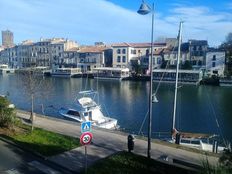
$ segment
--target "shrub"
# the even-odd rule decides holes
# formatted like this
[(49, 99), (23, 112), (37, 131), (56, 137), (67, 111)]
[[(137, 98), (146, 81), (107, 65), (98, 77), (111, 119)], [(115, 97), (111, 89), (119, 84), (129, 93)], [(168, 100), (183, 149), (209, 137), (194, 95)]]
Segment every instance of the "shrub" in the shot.
[(232, 154), (231, 149), (226, 149), (228, 150), (225, 150), (220, 158), (219, 157), (219, 162), (223, 167), (224, 168), (229, 172), (232, 173)]
[(4, 97), (0, 96), (0, 127), (5, 127), (9, 128), (9, 127), (13, 126), (15, 119), (15, 115), (14, 108), (10, 107), (9, 108), (10, 104), (10, 103), (6, 97)]
[(232, 155), (231, 151), (227, 150), (226, 150), (219, 159), (219, 163), (215, 166), (209, 163), (209, 161), (207, 157), (206, 158), (203, 162), (202, 167), (203, 167), (201, 172), (199, 173), (202, 174), (231, 174), (232, 172)]

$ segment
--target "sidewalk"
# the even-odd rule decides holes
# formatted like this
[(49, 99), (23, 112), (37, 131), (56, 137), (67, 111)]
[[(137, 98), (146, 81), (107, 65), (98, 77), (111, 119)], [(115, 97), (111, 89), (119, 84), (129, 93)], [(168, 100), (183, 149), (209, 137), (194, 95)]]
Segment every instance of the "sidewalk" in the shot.
[[(127, 150), (127, 135), (123, 133), (120, 133), (103, 129), (94, 128), (92, 129), (93, 137), (92, 144), (87, 146), (88, 161), (88, 165), (90, 165), (96, 161), (118, 152), (118, 151)], [(154, 143), (151, 143), (151, 157), (154, 159), (158, 159), (162, 156), (168, 156), (168, 161), (171, 163), (173, 159), (183, 160), (183, 161), (197, 164), (201, 164), (206, 157), (201, 154), (170, 147)], [(81, 134), (80, 129), (81, 131), (80, 124), (58, 119), (42, 116), (37, 114), (35, 120), (34, 125), (41, 128), (59, 133), (70, 136), (79, 138)], [(60, 165), (69, 169), (77, 172), (84, 168), (85, 162), (85, 151), (83, 146), (72, 150), (55, 156), (49, 157), (49, 160)], [(141, 155), (146, 156), (147, 152), (147, 142), (140, 139), (136, 139), (135, 144), (134, 153)], [(22, 118), (29, 119), (29, 113), (23, 112), (17, 112), (17, 116)], [(216, 157), (208, 156), (208, 160), (213, 164), (216, 164), (218, 160)]]

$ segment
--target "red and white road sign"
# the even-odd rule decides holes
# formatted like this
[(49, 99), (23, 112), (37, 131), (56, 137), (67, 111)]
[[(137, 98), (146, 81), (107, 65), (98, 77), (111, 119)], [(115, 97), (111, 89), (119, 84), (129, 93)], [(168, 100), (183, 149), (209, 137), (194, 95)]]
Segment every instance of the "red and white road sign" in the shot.
[(93, 136), (91, 132), (86, 132), (82, 134), (80, 138), (80, 142), (82, 145), (86, 145), (90, 144)]

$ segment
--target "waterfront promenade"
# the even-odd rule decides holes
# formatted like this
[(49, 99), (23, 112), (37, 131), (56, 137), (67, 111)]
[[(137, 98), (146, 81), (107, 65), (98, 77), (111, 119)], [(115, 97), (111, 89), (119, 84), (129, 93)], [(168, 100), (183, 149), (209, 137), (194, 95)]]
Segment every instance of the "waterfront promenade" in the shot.
[[(96, 128), (92, 128), (93, 138), (93, 143), (87, 147), (88, 155), (88, 165), (89, 165), (100, 159), (104, 158), (117, 152), (123, 150), (127, 150), (127, 134), (125, 133)], [(151, 148), (151, 157), (154, 159), (159, 159), (163, 156), (168, 156), (168, 162), (172, 163), (173, 159), (183, 160), (183, 161), (197, 164), (201, 164), (203, 159), (207, 158), (205, 155), (184, 150), (162, 145), (156, 143), (152, 143)], [(80, 129), (80, 124), (58, 119), (51, 118), (40, 115), (35, 118), (34, 126), (55, 132), (74, 137), (78, 138), (81, 134)], [(79, 171), (84, 168), (85, 163), (84, 148), (83, 146), (67, 152), (54, 156), (47, 158), (51, 161), (68, 169), (72, 171)], [(147, 142), (140, 139), (136, 139), (134, 153), (146, 156)], [(29, 119), (29, 113), (22, 111), (17, 111), (17, 116), (25, 119)], [(219, 158), (211, 156), (208, 156), (209, 161), (214, 164), (216, 164)]]

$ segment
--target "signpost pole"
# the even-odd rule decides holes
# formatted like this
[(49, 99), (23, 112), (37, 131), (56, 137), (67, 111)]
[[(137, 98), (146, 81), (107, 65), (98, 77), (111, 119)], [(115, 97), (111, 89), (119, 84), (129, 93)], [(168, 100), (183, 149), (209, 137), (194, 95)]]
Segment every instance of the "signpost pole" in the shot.
[(85, 174), (87, 174), (87, 146), (85, 144)]
[(81, 127), (81, 134), (82, 132), (80, 139), (80, 143), (85, 146), (85, 174), (87, 174), (87, 145), (90, 144), (93, 136), (91, 132), (91, 122), (89, 121), (87, 122), (82, 122)]

